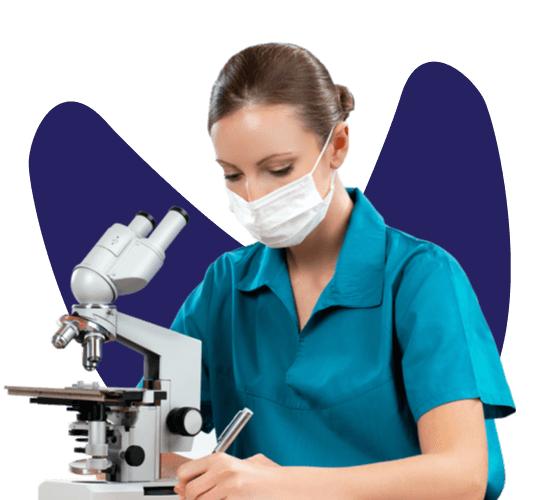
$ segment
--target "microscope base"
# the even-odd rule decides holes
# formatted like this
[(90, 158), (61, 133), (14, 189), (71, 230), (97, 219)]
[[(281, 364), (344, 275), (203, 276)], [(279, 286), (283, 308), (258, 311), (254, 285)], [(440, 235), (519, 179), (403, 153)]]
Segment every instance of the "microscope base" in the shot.
[(143, 483), (122, 483), (102, 481), (80, 481), (60, 480), (46, 481), (41, 484), (39, 488), (39, 500), (156, 500), (175, 500), (179, 496), (172, 490), (177, 483), (177, 479), (164, 479), (159, 481)]

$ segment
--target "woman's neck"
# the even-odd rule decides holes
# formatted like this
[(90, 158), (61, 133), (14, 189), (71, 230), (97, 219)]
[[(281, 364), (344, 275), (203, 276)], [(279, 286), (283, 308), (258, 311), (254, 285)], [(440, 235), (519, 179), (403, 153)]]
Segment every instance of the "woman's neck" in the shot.
[(286, 257), (287, 265), (296, 271), (310, 272), (329, 267), (334, 269), (344, 239), (354, 205), (352, 200), (340, 180), (336, 176), (335, 191), (333, 197), (324, 220), (298, 245), (286, 248)]

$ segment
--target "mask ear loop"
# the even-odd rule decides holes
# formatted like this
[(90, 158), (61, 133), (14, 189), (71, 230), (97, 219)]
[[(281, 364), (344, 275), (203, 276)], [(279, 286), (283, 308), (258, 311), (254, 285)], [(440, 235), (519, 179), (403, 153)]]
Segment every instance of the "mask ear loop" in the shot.
[(330, 141), (331, 136), (334, 129), (337, 124), (333, 126), (327, 139), (319, 156), (311, 172), (309, 173), (313, 174), (322, 157)]
[[(315, 165), (310, 173), (311, 177), (320, 161), (327, 147), (330, 142), (331, 137), (337, 123), (332, 127), (332, 128), (328, 137), (319, 156), (316, 161)], [(332, 178), (331, 180), (330, 191), (332, 190), (334, 186), (335, 180), (336, 169), (333, 169)]]

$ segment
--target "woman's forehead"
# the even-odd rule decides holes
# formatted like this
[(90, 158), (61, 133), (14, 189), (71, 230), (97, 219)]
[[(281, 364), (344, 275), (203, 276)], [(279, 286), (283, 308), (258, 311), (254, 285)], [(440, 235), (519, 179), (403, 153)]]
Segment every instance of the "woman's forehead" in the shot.
[(312, 141), (316, 140), (314, 133), (305, 129), (296, 109), (289, 105), (249, 105), (228, 115), (214, 123), (211, 130), (211, 136), (218, 158), (230, 162), (229, 157), (239, 157), (243, 154), (252, 157), (273, 153), (277, 153), (281, 150), (297, 150), (310, 147)]

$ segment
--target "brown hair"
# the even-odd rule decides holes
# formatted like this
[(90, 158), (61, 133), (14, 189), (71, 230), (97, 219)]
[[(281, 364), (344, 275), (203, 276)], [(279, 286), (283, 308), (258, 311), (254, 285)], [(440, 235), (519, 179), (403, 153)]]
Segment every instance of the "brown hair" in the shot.
[(214, 123), (229, 114), (247, 105), (254, 104), (289, 104), (295, 106), (305, 126), (316, 134), (320, 144), (324, 144), (333, 126), (337, 123), (346, 120), (349, 114), (354, 108), (354, 98), (346, 87), (334, 84), (326, 68), (312, 53), (301, 47), (291, 44), (268, 43), (249, 47), (231, 57), (220, 72), (211, 92), (208, 120), (209, 134)]

